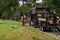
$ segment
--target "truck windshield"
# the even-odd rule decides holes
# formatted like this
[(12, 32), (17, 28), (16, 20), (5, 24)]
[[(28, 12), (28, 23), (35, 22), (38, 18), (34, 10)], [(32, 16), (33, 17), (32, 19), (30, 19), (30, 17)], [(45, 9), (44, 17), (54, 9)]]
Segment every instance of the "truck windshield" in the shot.
[(46, 14), (37, 14), (37, 17), (40, 17), (45, 18), (46, 16)]

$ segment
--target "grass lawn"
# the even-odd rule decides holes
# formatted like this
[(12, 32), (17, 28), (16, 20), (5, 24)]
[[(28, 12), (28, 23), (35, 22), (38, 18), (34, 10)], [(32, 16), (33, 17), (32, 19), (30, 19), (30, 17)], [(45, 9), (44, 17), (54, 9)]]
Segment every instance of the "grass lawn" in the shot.
[[(0, 20), (0, 40), (58, 40), (54, 38), (46, 34), (45, 34), (41, 31), (40, 30), (33, 27), (27, 25), (25, 26), (20, 26), (22, 25), (21, 22), (14, 21), (8, 20)], [(18, 28), (12, 28), (13, 25), (18, 26)]]

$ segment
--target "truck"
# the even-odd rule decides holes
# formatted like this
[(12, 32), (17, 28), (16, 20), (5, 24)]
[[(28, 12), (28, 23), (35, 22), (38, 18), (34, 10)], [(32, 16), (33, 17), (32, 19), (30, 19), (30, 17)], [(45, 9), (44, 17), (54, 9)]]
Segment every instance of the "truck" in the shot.
[(30, 11), (30, 18), (31, 22), (30, 20), (30, 25), (32, 25), (36, 28), (39, 28), (43, 31), (47, 29), (53, 29), (54, 28), (55, 29), (60, 27), (58, 27), (59, 25), (59, 20), (56, 15), (56, 21), (54, 18), (53, 14), (51, 13), (49, 8), (42, 6), (37, 6), (33, 7)]

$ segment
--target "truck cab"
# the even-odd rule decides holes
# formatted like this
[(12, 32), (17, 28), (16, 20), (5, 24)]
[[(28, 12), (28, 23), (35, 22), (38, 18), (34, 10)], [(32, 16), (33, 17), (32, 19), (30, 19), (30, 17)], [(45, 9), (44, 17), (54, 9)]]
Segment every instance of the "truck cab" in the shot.
[(48, 8), (46, 8), (43, 6), (37, 6), (33, 8), (32, 9), (30, 14), (31, 16), (31, 21), (33, 24), (34, 25), (37, 27), (40, 27), (40, 24), (44, 23), (45, 22), (46, 22), (48, 14), (49, 14), (49, 12)]

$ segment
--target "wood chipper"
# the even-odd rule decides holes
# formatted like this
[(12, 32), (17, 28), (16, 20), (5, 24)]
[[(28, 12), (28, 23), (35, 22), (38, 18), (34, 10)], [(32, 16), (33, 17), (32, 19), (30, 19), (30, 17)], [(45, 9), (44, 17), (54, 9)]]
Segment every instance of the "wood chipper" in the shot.
[[(42, 31), (47, 29), (55, 27), (53, 28), (57, 28), (58, 24), (59, 26), (59, 21), (57, 17), (56, 16), (56, 20), (54, 20), (54, 18), (49, 9), (50, 8), (47, 8), (43, 6), (37, 6), (33, 8), (32, 8), (30, 12), (30, 20), (32, 21), (29, 23), (35, 27), (37, 27), (41, 29)], [(54, 21), (55, 21), (55, 22), (54, 23)]]
[(20, 16), (20, 20), (22, 23), (22, 25), (26, 25), (24, 24), (28, 23), (28, 15), (25, 13), (21, 13)]

